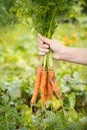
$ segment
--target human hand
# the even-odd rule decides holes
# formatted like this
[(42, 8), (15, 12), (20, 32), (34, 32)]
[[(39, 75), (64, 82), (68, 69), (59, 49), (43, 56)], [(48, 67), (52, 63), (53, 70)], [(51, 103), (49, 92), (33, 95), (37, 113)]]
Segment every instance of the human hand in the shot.
[(40, 34), (38, 34), (38, 45), (39, 55), (44, 55), (49, 52), (49, 46), (53, 52), (52, 54), (53, 58), (57, 59), (61, 59), (62, 57), (62, 53), (65, 48), (66, 47), (62, 44), (60, 44), (62, 43), (54, 39), (49, 39), (45, 37)]

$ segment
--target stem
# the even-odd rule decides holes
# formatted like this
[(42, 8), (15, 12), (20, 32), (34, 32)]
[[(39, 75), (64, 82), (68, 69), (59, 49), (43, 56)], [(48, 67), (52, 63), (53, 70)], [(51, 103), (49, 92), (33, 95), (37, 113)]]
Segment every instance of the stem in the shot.
[[(53, 69), (53, 64), (52, 53), (51, 49), (49, 49), (49, 53), (47, 55), (47, 64), (48, 70)], [(56, 7), (53, 14), (50, 24), (47, 36), (49, 38), (53, 37), (51, 35), (51, 30), (53, 21), (57, 10), (57, 7)]]
[(51, 34), (51, 30), (52, 24), (54, 20), (54, 19), (58, 6), (56, 6), (56, 7), (53, 14), (50, 24), (48, 32), (48, 38), (50, 38)]
[[(50, 48), (48, 55), (47, 53), (44, 57), (43, 55), (43, 68), (45, 71), (46, 67), (49, 69), (47, 70), (53, 69), (53, 62), (51, 49)], [(53, 21), (57, 10), (57, 7), (56, 7), (53, 14), (52, 18), (50, 22), (50, 25), (48, 30), (47, 37), (50, 38), (52, 37), (51, 30)], [(46, 31), (46, 30), (45, 29), (45, 31)], [(47, 65), (48, 66), (46, 66), (46, 65)]]
[(42, 56), (41, 59), (42, 67), (44, 63), (44, 56)]
[(47, 59), (47, 64), (48, 70), (53, 69), (53, 65), (52, 52), (50, 48)]
[(47, 54), (43, 56), (43, 70), (46, 70), (46, 64), (47, 58)]

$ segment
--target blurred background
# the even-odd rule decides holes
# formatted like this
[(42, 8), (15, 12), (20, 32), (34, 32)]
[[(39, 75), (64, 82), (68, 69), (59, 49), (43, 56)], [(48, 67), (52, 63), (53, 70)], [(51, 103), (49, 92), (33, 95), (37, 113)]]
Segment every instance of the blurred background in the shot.
[[(35, 71), (37, 67), (40, 63), (41, 62), (39, 56), (38, 58), (37, 37), (37, 33), (34, 29), (32, 25), (32, 21), (30, 17), (25, 17), (25, 15), (21, 16), (21, 5), (19, 9), (19, 6), (17, 2), (18, 0), (0, 0), (0, 123), (0, 130), (13, 130), (18, 129), (23, 130), (27, 130), (28, 124), (29, 123), (28, 116), (30, 109), (30, 102), (31, 96), (33, 92), (33, 88), (35, 77)], [(63, 95), (63, 97), (64, 105), (67, 110), (72, 110), (73, 108), (74, 117), (75, 119), (85, 117), (84, 120), (87, 121), (87, 70), (87, 66), (77, 64), (54, 60), (55, 71), (56, 75), (57, 82)], [(73, 8), (75, 12), (75, 15), (72, 11), (72, 14), (69, 19), (66, 20), (61, 22), (61, 23), (56, 30), (55, 35), (54, 33), (53, 38), (57, 38), (56, 39), (61, 41), (65, 46), (82, 47), (87, 48), (87, 0), (79, 0), (75, 6), (73, 6)], [(54, 104), (53, 108), (55, 112), (56, 111), (62, 106), (60, 104), (56, 105), (57, 101), (56, 97), (54, 100)], [(38, 98), (38, 107), (39, 105), (39, 96)], [(25, 129), (21, 129), (21, 128), (25, 126)], [(19, 4), (22, 1), (20, 0), (19, 0)], [(24, 7), (26, 11), (26, 7), (24, 6)], [(79, 117), (78, 115), (77, 113), (79, 113)], [(71, 118), (72, 116), (73, 114), (71, 114)]]

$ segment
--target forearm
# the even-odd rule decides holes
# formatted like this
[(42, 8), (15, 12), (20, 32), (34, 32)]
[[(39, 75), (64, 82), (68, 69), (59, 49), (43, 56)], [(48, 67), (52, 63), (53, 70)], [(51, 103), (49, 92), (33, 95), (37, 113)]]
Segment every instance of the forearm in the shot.
[(65, 48), (61, 55), (61, 60), (62, 60), (75, 63), (87, 65), (87, 49), (85, 48), (79, 48), (69, 47), (65, 47)]

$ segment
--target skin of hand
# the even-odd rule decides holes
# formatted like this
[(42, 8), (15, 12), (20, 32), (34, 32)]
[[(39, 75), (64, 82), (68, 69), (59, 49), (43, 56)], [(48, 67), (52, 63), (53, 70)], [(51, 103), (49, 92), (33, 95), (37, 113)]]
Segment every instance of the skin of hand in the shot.
[(62, 55), (62, 53), (66, 47), (62, 44), (60, 44), (62, 43), (54, 39), (49, 39), (45, 37), (40, 34), (38, 34), (38, 45), (39, 55), (44, 55), (49, 52), (49, 46), (53, 52), (52, 54), (53, 58), (60, 60)]
[(45, 37), (40, 34), (38, 34), (38, 43), (39, 55), (44, 55), (49, 52), (49, 46), (53, 52), (52, 54), (53, 58), (64, 61), (66, 61), (79, 64), (86, 65), (87, 65), (87, 48), (83, 48), (69, 47), (65, 46), (58, 41), (54, 39), (49, 39)]

